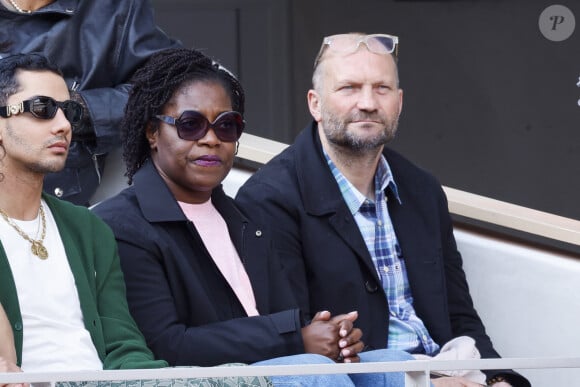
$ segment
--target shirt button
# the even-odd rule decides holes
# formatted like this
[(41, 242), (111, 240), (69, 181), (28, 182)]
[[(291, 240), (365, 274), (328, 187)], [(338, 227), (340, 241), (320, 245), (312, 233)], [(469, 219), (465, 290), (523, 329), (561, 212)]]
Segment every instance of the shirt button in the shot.
[(384, 272), (387, 273), (389, 272), (389, 267), (388, 266), (384, 266), (383, 269)]
[(427, 337), (424, 333), (422, 336), (423, 341), (427, 341)]
[(257, 230), (255, 233), (256, 237), (261, 237), (262, 235), (262, 234), (261, 230)]
[(54, 195), (59, 198), (63, 196), (64, 192), (62, 189), (63, 188), (58, 187), (54, 189)]
[(21, 331), (23, 327), (22, 328), (22, 324), (21, 322), (17, 322), (15, 323), (14, 324), (14, 329), (17, 331)]
[(396, 317), (396, 313), (393, 311), (390, 312), (391, 316)]
[(383, 225), (383, 222), (380, 220), (378, 220), (377, 223), (380, 227), (381, 226)]

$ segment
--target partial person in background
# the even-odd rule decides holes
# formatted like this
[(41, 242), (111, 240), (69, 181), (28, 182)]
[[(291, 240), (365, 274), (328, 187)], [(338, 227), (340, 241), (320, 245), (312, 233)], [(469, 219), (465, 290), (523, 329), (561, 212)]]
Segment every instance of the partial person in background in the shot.
[(40, 53), (47, 57), (61, 69), (72, 99), (83, 106), (83, 120), (73, 127), (73, 136), (66, 165), (61, 171), (48, 174), (45, 179), (44, 189), (47, 193), (77, 204), (88, 205), (100, 182), (101, 175), (104, 169), (106, 155), (120, 144), (119, 125), (127, 98), (127, 81), (139, 65), (152, 54), (160, 50), (180, 46), (178, 42), (167, 37), (156, 25), (150, 0), (0, 0), (0, 58), (16, 53)]
[[(239, 138), (244, 128), (244, 92), (238, 80), (228, 71), (197, 50), (175, 49), (154, 55), (135, 75), (122, 127), (123, 153), (131, 186), (112, 198), (100, 203), (93, 210), (112, 227), (118, 243), (130, 309), (154, 354), (175, 366), (190, 365), (210, 366), (226, 362), (240, 362), (259, 365), (274, 364), (310, 364), (360, 361), (358, 353), (363, 349), (360, 330), (352, 327), (357, 313), (330, 316), (328, 312), (316, 312), (307, 325), (301, 315), (276, 257), (271, 254), (270, 230), (262, 228), (239, 209), (224, 192), (221, 183), (232, 168)], [(382, 386), (401, 385), (402, 373), (364, 375), (337, 375), (272, 377), (274, 384), (326, 386), (349, 385)], [(381, 360), (406, 360), (410, 358), (405, 352), (383, 350)]]
[[(466, 358), (499, 358), (473, 305), (456, 242), (444, 192), (436, 178), (385, 146), (395, 135), (403, 103), (403, 92), (399, 87), (397, 63), (398, 37), (382, 34), (369, 35), (353, 33), (326, 37), (315, 61), (311, 90), (307, 94), (308, 105), (314, 121), (303, 130), (292, 145), (258, 171), (240, 188), (236, 200), (252, 214), (260, 214), (271, 226), (275, 246), (303, 313), (308, 317), (316, 310), (324, 309), (336, 314), (355, 309), (360, 313), (357, 323), (363, 332), (363, 340), (369, 348), (389, 348), (403, 350), (415, 355)], [(443, 377), (432, 381), (435, 386), (474, 386), (485, 382), (495, 386), (530, 386), (526, 379), (511, 370), (489, 370), (463, 376)]]
[[(0, 60), (0, 303), (6, 312), (14, 339), (15, 357), (9, 352), (7, 358), (0, 361), (10, 371), (18, 371), (18, 366), (25, 372), (155, 368), (167, 367), (166, 361), (155, 359), (128, 310), (125, 287), (115, 240), (110, 228), (86, 208), (63, 201), (42, 192), (45, 174), (58, 171), (64, 167), (71, 136), (71, 126), (82, 118), (82, 106), (70, 98), (67, 86), (59, 70), (39, 54), (18, 54)], [(238, 382), (258, 386), (268, 384), (266, 378), (241, 378)], [(154, 386), (165, 382), (153, 380), (146, 383)]]

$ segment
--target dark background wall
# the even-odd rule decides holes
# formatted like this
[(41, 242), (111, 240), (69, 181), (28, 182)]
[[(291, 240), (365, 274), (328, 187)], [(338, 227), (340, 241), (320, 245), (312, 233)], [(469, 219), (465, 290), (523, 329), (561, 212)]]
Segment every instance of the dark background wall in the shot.
[(400, 68), (401, 86), (404, 90), (404, 105), (399, 134), (391, 146), (436, 175), (444, 185), (580, 220), (580, 87), (575, 86), (580, 80), (580, 0), (558, 0), (557, 4), (565, 5), (576, 18), (576, 28), (570, 37), (562, 41), (548, 40), (539, 29), (539, 19), (542, 11), (555, 2), (539, 0), (458, 0), (452, 1), (334, 0), (153, 0), (159, 25), (189, 47), (201, 48), (238, 74), (247, 92), (248, 132), (289, 143), (310, 119), (306, 106), (305, 94), (309, 87), (313, 60), (325, 35), (353, 31), (392, 33), (400, 37)]

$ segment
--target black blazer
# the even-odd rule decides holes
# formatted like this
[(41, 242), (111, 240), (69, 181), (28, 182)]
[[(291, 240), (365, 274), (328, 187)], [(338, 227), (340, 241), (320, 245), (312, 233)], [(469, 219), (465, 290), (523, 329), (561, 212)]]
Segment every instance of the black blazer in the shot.
[(133, 186), (97, 206), (94, 211), (112, 227), (119, 246), (119, 253), (127, 287), (127, 294), (130, 310), (156, 357), (167, 360), (171, 366), (186, 365), (210, 366), (231, 362), (251, 363), (270, 358), (303, 352), (300, 314), (278, 260), (273, 257), (268, 230), (260, 229), (239, 211), (231, 198), (227, 197), (220, 186), (212, 194), (212, 202), (226, 221), (233, 242), (242, 260), (252, 284), (260, 316), (248, 317), (233, 291), (211, 258), (193, 224), (186, 217), (152, 163), (147, 163), (135, 174)]
[[(363, 330), (363, 340), (369, 348), (387, 348), (389, 316), (387, 300), (369, 253), (355, 221), (344, 201), (336, 181), (326, 163), (318, 134), (317, 124), (313, 123), (298, 136), (295, 143), (254, 174), (241, 188), (236, 198), (239, 205), (252, 213), (259, 213), (269, 218), (274, 234), (274, 244), (303, 312), (310, 316), (317, 310), (329, 310), (334, 314), (356, 310), (360, 313), (356, 324)], [(499, 357), (486, 333), (482, 322), (473, 306), (462, 265), (462, 258), (457, 249), (445, 195), (438, 181), (431, 175), (411, 163), (396, 152), (385, 148), (384, 153), (394, 176), (401, 202), (397, 201), (390, 190), (386, 191), (389, 212), (405, 261), (416, 313), (422, 319), (433, 339), (441, 346), (455, 337), (466, 335), (474, 339), (483, 358)]]

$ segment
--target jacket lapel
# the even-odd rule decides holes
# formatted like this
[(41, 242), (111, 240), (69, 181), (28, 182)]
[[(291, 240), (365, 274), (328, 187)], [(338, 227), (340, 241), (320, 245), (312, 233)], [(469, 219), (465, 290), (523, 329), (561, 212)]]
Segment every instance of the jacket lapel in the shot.
[[(434, 314), (438, 315), (446, 309), (444, 277), (444, 267), (441, 241), (439, 237), (441, 233), (436, 202), (432, 192), (424, 192), (422, 183), (411, 179), (407, 180), (413, 173), (405, 170), (407, 162), (400, 162), (400, 156), (387, 149), (385, 153), (397, 184), (401, 204), (389, 198), (388, 205), (389, 211), (405, 263), (411, 291), (415, 301), (414, 307), (419, 317), (429, 326), (430, 316)], [(434, 305), (441, 305), (436, 309)]]
[(378, 283), (379, 279), (371, 257), (358, 227), (343, 198), (337, 183), (328, 166), (323, 153), (316, 123), (312, 123), (309, 127), (300, 134), (296, 141), (298, 145), (297, 149), (300, 153), (296, 159), (297, 176), (301, 182), (300, 187), (301, 195), (307, 214), (321, 218), (327, 218), (330, 225), (345, 243), (351, 248), (372, 274)]
[(151, 161), (147, 161), (137, 172), (134, 177), (135, 193), (144, 216), (150, 222), (157, 222), (188, 221), (173, 195), (157, 171), (154, 165)]

